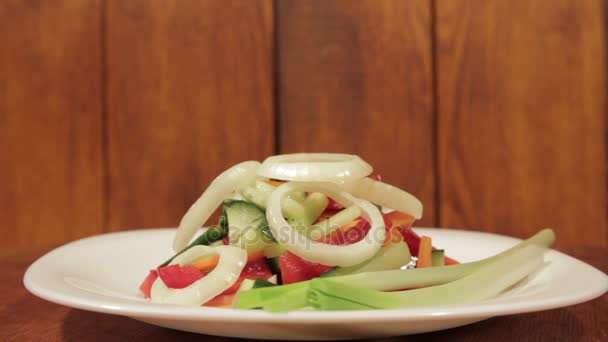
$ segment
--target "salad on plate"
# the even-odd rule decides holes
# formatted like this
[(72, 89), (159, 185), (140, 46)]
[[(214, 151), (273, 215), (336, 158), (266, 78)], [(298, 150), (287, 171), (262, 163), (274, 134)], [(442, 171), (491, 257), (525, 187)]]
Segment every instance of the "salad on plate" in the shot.
[[(356, 310), (387, 309), (458, 304), (493, 298), (524, 279), (542, 266), (544, 251), (554, 242), (555, 236), (551, 229), (545, 229), (514, 247), (494, 256), (474, 262), (461, 263), (451, 258), (427, 236), (419, 236), (411, 225), (422, 217), (423, 206), (417, 198), (401, 189), (383, 182), (370, 165), (356, 155), (316, 153), (271, 156), (262, 162), (248, 161), (237, 164), (220, 174), (208, 187), (182, 218), (173, 241), (174, 256), (152, 269), (140, 286), (141, 294), (151, 302), (195, 306), (207, 306), (282, 312), (294, 310)], [(221, 214), (218, 224), (207, 228), (194, 238), (214, 212), (221, 207)]]

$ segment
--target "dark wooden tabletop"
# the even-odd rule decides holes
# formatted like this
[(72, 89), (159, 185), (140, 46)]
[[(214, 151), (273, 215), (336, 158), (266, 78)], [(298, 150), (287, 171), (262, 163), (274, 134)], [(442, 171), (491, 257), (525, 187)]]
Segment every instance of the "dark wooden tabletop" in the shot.
[[(227, 341), (232, 339), (199, 335), (166, 329), (142, 323), (126, 317), (107, 315), (68, 308), (42, 300), (30, 294), (22, 285), (22, 278), (26, 267), (50, 248), (33, 250), (5, 250), (0, 253), (0, 341), (127, 341), (140, 340), (149, 342), (178, 340), (183, 341), (197, 341), (204, 340)], [(433, 333), (386, 339), (384, 341), (398, 340), (419, 341), (449, 340), (460, 341), (608, 341), (608, 294), (592, 301), (565, 308), (535, 313), (493, 318), (476, 324)], [(608, 272), (608, 248), (587, 248), (577, 247), (564, 249), (565, 252), (593, 265), (604, 272)]]

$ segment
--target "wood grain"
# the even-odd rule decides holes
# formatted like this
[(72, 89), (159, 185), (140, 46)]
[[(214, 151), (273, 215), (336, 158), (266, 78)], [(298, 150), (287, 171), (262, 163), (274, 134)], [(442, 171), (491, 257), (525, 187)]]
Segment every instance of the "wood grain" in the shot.
[(418, 224), (433, 225), (435, 192), (433, 152), (433, 118), (431, 44), (431, 15), (430, 0), (401, 1), (397, 0), (377, 1), (372, 0), (358, 1), (323, 0), (305, 1), (286, 0), (277, 2), (278, 42), (278, 78), (279, 137), (281, 153), (306, 152), (342, 152), (358, 154), (371, 163), (387, 182), (403, 187), (420, 198), (425, 206), (424, 219)]
[(29, 1), (5, 0), (0, 2), (0, 123), (0, 216), (2, 220), (0, 247), (33, 246), (66, 241), (102, 231), (103, 209), (102, 139), (100, 39), (101, 35), (100, 2), (96, 0), (70, 1)]
[(273, 82), (272, 78), (273, 10), (271, 1), (159, 1), (131, 1), (109, 0), (107, 4), (107, 40), (108, 88), (107, 92), (109, 164), (109, 226), (111, 230), (157, 226), (175, 226), (185, 211), (219, 172), (240, 161), (251, 159), (261, 159), (274, 152)]
[(603, 1), (461, 1), (437, 0), (436, 5), (438, 110), (441, 226), (472, 228), (521, 236), (529, 235), (543, 226), (555, 227), (559, 243), (608, 244), (607, 199), (606, 96), (606, 34)]

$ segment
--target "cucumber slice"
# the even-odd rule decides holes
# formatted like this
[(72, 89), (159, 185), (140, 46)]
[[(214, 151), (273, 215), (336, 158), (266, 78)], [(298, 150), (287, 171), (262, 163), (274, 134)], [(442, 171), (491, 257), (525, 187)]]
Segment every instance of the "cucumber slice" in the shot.
[(259, 288), (268, 287), (277, 286), (277, 285), (271, 282), (261, 278), (257, 278), (254, 282), (253, 280), (253, 284), (252, 288)]
[(307, 198), (302, 202), (306, 208), (307, 214), (307, 226), (309, 226), (317, 220), (321, 214), (326, 208), (329, 202), (328, 197), (324, 194), (316, 192), (309, 194)]
[(409, 249), (405, 242), (401, 241), (402, 242), (395, 243), (385, 246), (372, 258), (360, 264), (347, 267), (337, 267), (325, 273), (320, 277), (328, 277), (348, 275), (367, 272), (391, 270), (399, 269), (411, 261), (411, 257)]
[[(318, 218), (327, 205), (328, 199), (324, 194), (316, 193), (309, 195), (303, 192), (295, 192), (288, 195), (281, 203), (281, 207), (283, 215), (293, 227), (301, 231), (305, 230), (308, 227)], [(251, 202), (260, 208), (266, 209), (268, 200), (271, 194), (276, 188), (269, 184), (258, 180), (252, 185), (244, 188), (239, 191), (246, 200)]]
[(204, 231), (198, 238), (191, 242), (188, 246), (160, 265), (158, 267), (163, 267), (168, 265), (173, 259), (184, 252), (190, 248), (194, 246), (201, 245), (209, 245), (214, 242), (223, 240), (227, 235), (227, 230), (217, 226), (213, 226)]
[(445, 257), (444, 250), (433, 250), (431, 254), (431, 263), (433, 267), (438, 266), (445, 266)]
[(334, 215), (325, 220), (315, 224), (311, 226), (308, 230), (308, 235), (312, 240), (317, 240), (329, 234), (333, 231), (346, 224), (356, 219), (361, 215), (361, 211), (359, 207), (355, 206), (352, 206), (342, 210)]
[(228, 230), (228, 221), (225, 208), (223, 208), (222, 213), (219, 220), (219, 226), (227, 232)]
[(261, 209), (253, 203), (239, 200), (224, 200), (224, 208), (229, 228), (228, 230), (230, 239), (230, 244), (241, 247), (249, 252), (255, 252), (264, 250), (270, 244), (275, 241), (269, 229), (264, 210)]
[(269, 258), (274, 258), (279, 256), (287, 251), (287, 249), (283, 246), (277, 243), (273, 243), (266, 247), (263, 252), (266, 258), (271, 259)]
[[(276, 188), (276, 187), (263, 181), (256, 180), (255, 184), (244, 188), (240, 190), (240, 194), (247, 200), (255, 204), (261, 208), (266, 209), (268, 200), (271, 194)], [(304, 192), (293, 192), (288, 197), (297, 202), (302, 202), (309, 196)]]

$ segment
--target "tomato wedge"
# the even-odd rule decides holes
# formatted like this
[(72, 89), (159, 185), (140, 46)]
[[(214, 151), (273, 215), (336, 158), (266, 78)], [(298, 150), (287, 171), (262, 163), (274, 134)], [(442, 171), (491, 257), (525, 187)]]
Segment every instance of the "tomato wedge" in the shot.
[(247, 263), (242, 271), (240, 276), (236, 282), (229, 288), (222, 292), (222, 295), (227, 295), (236, 293), (245, 279), (250, 279), (254, 280), (260, 278), (267, 280), (273, 275), (267, 262), (265, 258), (263, 258)]
[(181, 289), (186, 287), (205, 276), (205, 274), (193, 266), (189, 265), (181, 266), (177, 264), (169, 265), (170, 266), (161, 267), (157, 269), (158, 274), (167, 287), (175, 289)]
[(317, 277), (333, 268), (333, 267), (307, 261), (290, 252), (282, 254), (279, 258), (279, 262), (281, 270), (282, 284), (289, 284), (308, 280)]

